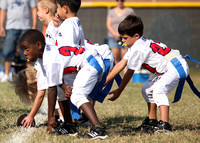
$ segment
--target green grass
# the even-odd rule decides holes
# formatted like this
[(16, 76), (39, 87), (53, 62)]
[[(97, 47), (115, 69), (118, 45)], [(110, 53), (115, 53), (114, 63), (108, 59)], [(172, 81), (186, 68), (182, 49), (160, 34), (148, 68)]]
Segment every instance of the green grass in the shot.
[[(171, 91), (168, 96), (170, 102), (170, 123), (173, 127), (173, 132), (167, 134), (163, 133), (147, 134), (148, 133), (136, 132), (131, 129), (139, 126), (147, 115), (147, 107), (145, 102), (141, 94), (142, 84), (134, 83), (130, 82), (125, 90), (120, 97), (120, 98), (113, 102), (109, 101), (106, 99), (103, 104), (97, 103), (95, 107), (97, 113), (99, 118), (102, 123), (106, 128), (109, 134), (109, 138), (103, 141), (99, 140), (92, 141), (75, 137), (71, 137), (54, 135), (50, 135), (46, 133), (46, 126), (42, 126), (36, 129), (26, 142), (37, 143), (51, 143), (56, 142), (60, 143), (69, 142), (75, 142), (79, 143), (90, 142), (105, 142), (112, 143), (121, 142), (125, 143), (130, 142), (139, 142), (166, 143), (170, 142), (175, 143), (196, 143), (200, 142), (200, 101), (198, 97), (193, 94), (187, 83), (185, 84), (183, 92), (182, 97), (178, 103), (171, 103), (173, 101), (174, 95), (175, 90)], [(18, 129), (16, 126), (16, 121), (19, 115), (29, 112), (32, 106), (26, 106), (21, 103), (9, 83), (0, 83), (0, 98), (1, 96), (0, 105), (0, 142), (4, 142), (10, 138)], [(200, 71), (191, 70), (191, 76), (196, 86), (200, 91)], [(79, 132), (82, 134), (90, 128), (80, 127)], [(159, 111), (158, 113), (158, 121), (159, 119)], [(116, 85), (112, 88), (116, 88)]]

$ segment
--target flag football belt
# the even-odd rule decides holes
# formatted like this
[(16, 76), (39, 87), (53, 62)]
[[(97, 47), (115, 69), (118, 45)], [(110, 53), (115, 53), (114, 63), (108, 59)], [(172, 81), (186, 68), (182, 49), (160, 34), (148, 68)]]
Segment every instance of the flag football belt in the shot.
[[(173, 55), (167, 57), (169, 61), (170, 57), (171, 57), (175, 56), (176, 57), (170, 60), (170, 61), (176, 69), (180, 77), (180, 80), (177, 88), (176, 91), (173, 103), (178, 102), (180, 100), (183, 88), (185, 81), (185, 79), (188, 83), (194, 94), (196, 94), (200, 99), (200, 93), (196, 88), (194, 85), (192, 80), (191, 79), (189, 73), (187, 77), (186, 78), (186, 74), (182, 66), (180, 60), (179, 62), (178, 57), (180, 57), (181, 56), (179, 52), (176, 51), (176, 52), (172, 54)], [(183, 57), (186, 58), (187, 58), (192, 61), (198, 64), (200, 64), (200, 62), (197, 61), (193, 59), (190, 55), (186, 55), (186, 56)]]
[(90, 94), (89, 93), (89, 97), (94, 101), (97, 101), (101, 103), (103, 103), (104, 100), (107, 95), (110, 91), (112, 87), (114, 79), (115, 81), (116, 79), (116, 81), (119, 87), (119, 84), (120, 86), (122, 80), (120, 75), (118, 74), (113, 80), (109, 82), (105, 88), (103, 88), (104, 86), (104, 84), (106, 80), (106, 78), (109, 72), (111, 65), (111, 63), (109, 59), (104, 59), (105, 70), (102, 77), (101, 81), (97, 82), (97, 83)]

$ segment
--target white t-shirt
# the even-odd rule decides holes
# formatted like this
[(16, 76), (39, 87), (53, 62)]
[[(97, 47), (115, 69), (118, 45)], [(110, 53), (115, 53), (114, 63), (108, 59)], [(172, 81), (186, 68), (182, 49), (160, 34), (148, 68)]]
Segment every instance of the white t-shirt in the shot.
[(36, 68), (37, 72), (36, 76), (37, 80), (37, 89), (39, 90), (43, 90), (48, 89), (47, 80), (46, 74), (43, 66), (42, 59), (38, 58), (36, 62), (35, 63), (34, 67)]
[(128, 60), (127, 67), (128, 69), (137, 70), (141, 70), (139, 69), (143, 66), (148, 69), (152, 72), (154, 73), (155, 72), (159, 74), (165, 73), (167, 69), (166, 68), (168, 61), (163, 57), (171, 51), (174, 50), (169, 48), (165, 45), (165, 44), (148, 39), (147, 39), (143, 36), (135, 42), (131, 48), (129, 48), (127, 52), (123, 58), (127, 60)]
[(46, 30), (45, 37), (46, 44), (51, 45), (55, 45), (56, 43), (56, 36), (58, 32), (58, 28), (53, 26), (55, 25), (54, 24), (52, 20), (48, 25)]
[(59, 27), (58, 29), (58, 33), (56, 39), (57, 37), (57, 42), (58, 46), (75, 45), (73, 44), (80, 45), (84, 45), (84, 33), (82, 27), (80, 23), (80, 19), (79, 21), (78, 17), (71, 17), (73, 18), (65, 19), (64, 21)]

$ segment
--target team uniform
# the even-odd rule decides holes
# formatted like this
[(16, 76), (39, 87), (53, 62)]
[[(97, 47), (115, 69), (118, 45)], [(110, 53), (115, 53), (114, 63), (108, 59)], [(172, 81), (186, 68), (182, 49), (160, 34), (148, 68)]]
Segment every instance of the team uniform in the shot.
[(56, 35), (58, 32), (58, 28), (54, 26), (54, 24), (52, 20), (48, 25), (45, 33), (45, 40), (46, 44), (51, 45), (55, 45), (56, 43)]
[[(167, 97), (167, 93), (168, 93), (178, 85), (181, 80), (186, 78), (188, 76), (189, 72), (189, 68), (186, 61), (178, 51), (168, 48), (165, 44), (161, 43), (148, 39), (146, 39), (143, 35), (141, 38), (136, 41), (132, 47), (127, 50), (129, 51), (125, 54), (124, 59), (128, 60), (127, 67), (129, 69), (136, 70), (140, 70), (141, 66), (146, 68), (151, 72), (155, 74), (147, 80), (144, 84), (142, 90), (142, 94), (144, 98), (147, 103), (156, 103), (158, 107), (159, 106), (164, 105), (169, 106), (169, 102)], [(180, 72), (184, 74), (184, 77), (181, 76)]]
[(56, 37), (58, 46), (64, 46), (74, 44), (84, 46), (84, 33), (82, 28), (82, 24), (81, 26), (80, 21), (78, 17), (71, 17), (73, 18), (65, 19), (63, 22), (59, 27), (58, 32)]
[(53, 46), (46, 45), (45, 50), (43, 56), (43, 62), (44, 68), (46, 72), (48, 84), (48, 87), (63, 84), (63, 71), (71, 72), (71, 68), (77, 71), (78, 72), (76, 77), (74, 81), (72, 93), (71, 98), (72, 103), (79, 108), (82, 104), (89, 102), (87, 98), (88, 95), (92, 90), (95, 85), (99, 80), (101, 78), (104, 71), (104, 63), (101, 57), (96, 50), (89, 50), (85, 51), (85, 47), (73, 46), (53, 47)]

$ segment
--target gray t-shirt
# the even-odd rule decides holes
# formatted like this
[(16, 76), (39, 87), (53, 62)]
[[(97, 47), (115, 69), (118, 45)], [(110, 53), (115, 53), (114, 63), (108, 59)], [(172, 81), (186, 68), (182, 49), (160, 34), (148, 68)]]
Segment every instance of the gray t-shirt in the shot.
[(7, 10), (6, 25), (6, 29), (30, 29), (32, 27), (31, 22), (32, 15), (31, 10), (31, 8), (36, 7), (37, 3), (36, 4), (36, 0), (1, 0), (1, 8), (5, 10)]
[[(127, 7), (123, 14), (119, 16), (117, 14), (114, 10), (114, 8), (109, 11), (107, 17), (107, 18), (111, 18), (111, 23), (112, 27), (115, 32), (118, 32), (118, 27), (121, 21), (123, 21), (126, 17), (127, 16), (131, 14), (137, 15), (136, 14), (133, 8), (129, 8)], [(113, 37), (111, 33), (109, 32), (108, 31), (108, 36), (111, 37)]]

